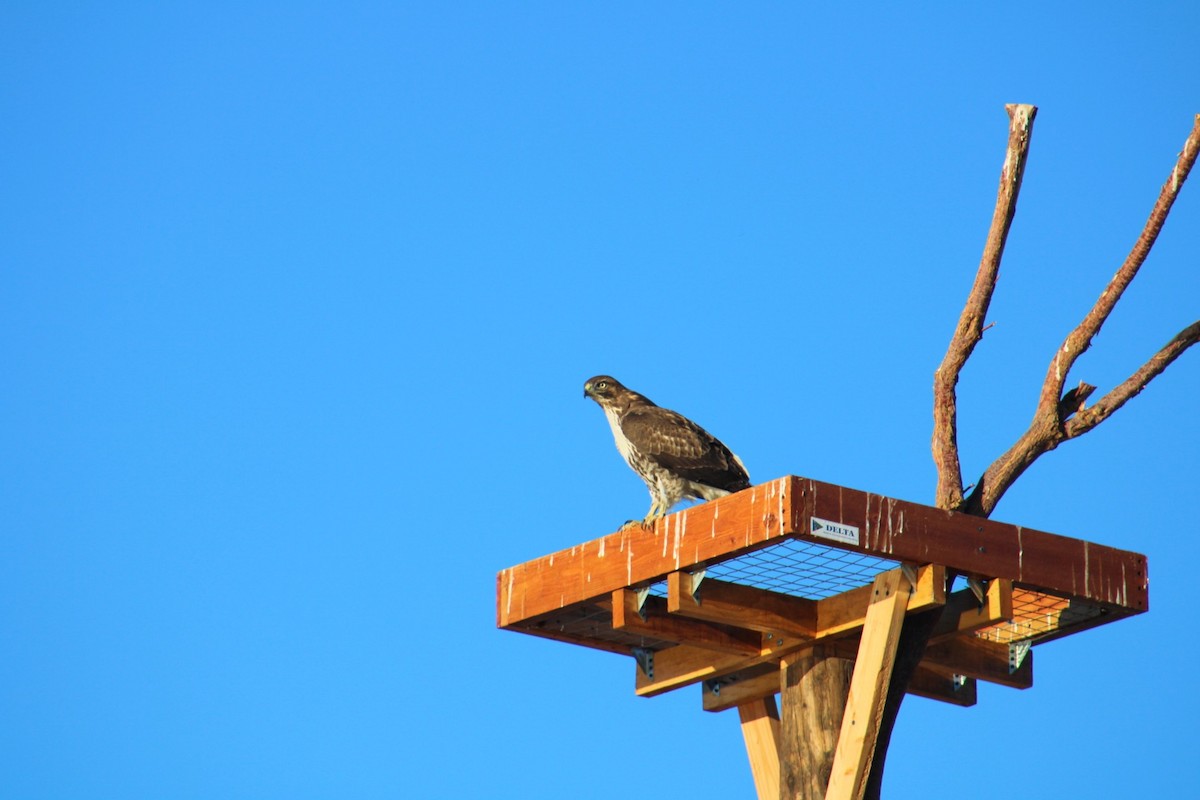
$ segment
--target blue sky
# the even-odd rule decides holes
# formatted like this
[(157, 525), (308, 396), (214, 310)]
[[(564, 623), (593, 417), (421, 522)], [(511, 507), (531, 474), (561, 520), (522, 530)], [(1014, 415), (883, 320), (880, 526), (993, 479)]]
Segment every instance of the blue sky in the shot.
[[(8, 3), (0, 13), (0, 415), (0, 795), (15, 798), (604, 798), (673, 786), (698, 799), (752, 794), (736, 716), (704, 714), (697, 689), (649, 700), (634, 698), (631, 660), (494, 629), (495, 571), (603, 534), (649, 505), (644, 488), (619, 459), (600, 411), (580, 397), (584, 379), (604, 371), (714, 431), (742, 456), (756, 482), (792, 473), (926, 503), (932, 501), (931, 380), (974, 274), (994, 201), (1011, 101), (1039, 105), (1030, 161), (987, 333), (959, 384), (964, 472), (974, 477), (1025, 428), (1051, 353), (1095, 299), (1134, 241), (1200, 107), (1200, 7), (1187, 3), (923, 4), (469, 4), (277, 3)], [(930, 783), (977, 798), (1178, 797), (1194, 744), (1181, 732), (1199, 712), (1190, 629), (1200, 355), (1189, 353), (1109, 422), (1037, 462), (998, 507), (995, 518), (1144, 552), (1150, 557), (1152, 612), (1038, 649), (1034, 688), (1023, 692), (984, 685), (972, 710), (909, 699), (889, 754), (887, 792), (924, 795)], [(1108, 389), (1200, 314), (1200, 186), (1188, 185), (1140, 277), (1072, 376)]]

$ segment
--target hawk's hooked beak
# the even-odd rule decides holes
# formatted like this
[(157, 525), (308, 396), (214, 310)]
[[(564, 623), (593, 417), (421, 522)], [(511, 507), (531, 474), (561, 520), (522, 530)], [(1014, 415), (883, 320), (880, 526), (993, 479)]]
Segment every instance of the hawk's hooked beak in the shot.
[(584, 398), (587, 398), (591, 396), (592, 384), (589, 382), (585, 384), (583, 394)]

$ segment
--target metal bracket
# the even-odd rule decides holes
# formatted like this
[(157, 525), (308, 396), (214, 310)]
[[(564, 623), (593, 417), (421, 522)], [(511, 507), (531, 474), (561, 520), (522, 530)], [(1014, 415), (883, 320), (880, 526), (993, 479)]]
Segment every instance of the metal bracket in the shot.
[(955, 693), (959, 691), (966, 685), (967, 677), (961, 674), (953, 674), (951, 678), (952, 684), (952, 689)]
[(650, 681), (654, 679), (654, 651), (640, 647), (632, 647), (632, 653), (638, 666)]
[(647, 598), (650, 592), (650, 587), (646, 586), (636, 590), (637, 612), (640, 618), (644, 621), (648, 618), (647, 617), (644, 606)]
[(915, 565), (907, 563), (901, 563), (901, 571), (908, 581), (909, 585), (909, 593), (911, 594), (916, 591), (918, 580), (917, 569)]
[(975, 596), (980, 606), (984, 606), (985, 602), (986, 590), (982, 581), (978, 578), (967, 576), (968, 587)]
[(715, 697), (719, 697), (723, 686), (732, 685), (738, 683), (740, 679), (738, 675), (734, 674), (716, 678), (710, 679), (703, 681), (704, 690), (710, 693)]
[(702, 581), (706, 578), (706, 569), (702, 568), (691, 573), (691, 594), (696, 603), (700, 603), (699, 592)]
[(1019, 670), (1023, 663), (1032, 646), (1032, 640), (1023, 640), (1018, 642), (1013, 642), (1009, 644), (1009, 673), (1012, 674)]

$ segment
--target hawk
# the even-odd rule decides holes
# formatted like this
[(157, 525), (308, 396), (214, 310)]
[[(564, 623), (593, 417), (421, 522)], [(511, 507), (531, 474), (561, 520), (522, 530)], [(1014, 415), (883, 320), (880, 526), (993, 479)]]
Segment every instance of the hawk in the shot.
[(604, 411), (613, 433), (617, 449), (629, 465), (647, 485), (652, 500), (649, 512), (640, 524), (648, 527), (677, 503), (686, 498), (710, 500), (750, 487), (748, 473), (740, 459), (721, 442), (695, 423), (676, 412), (660, 407), (642, 395), (627, 388), (611, 376), (601, 375), (589, 379), (584, 385), (584, 396), (593, 399)]

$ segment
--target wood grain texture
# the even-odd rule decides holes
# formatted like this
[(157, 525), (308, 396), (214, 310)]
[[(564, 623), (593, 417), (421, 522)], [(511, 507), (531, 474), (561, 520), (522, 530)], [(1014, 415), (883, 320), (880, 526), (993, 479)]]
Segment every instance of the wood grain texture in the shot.
[[(702, 687), (702, 706), (705, 711), (716, 712), (728, 710), (748, 701), (774, 696), (780, 691), (780, 665), (770, 662), (723, 677), (717, 686), (706, 682)], [(922, 665), (908, 688), (909, 693), (933, 700), (959, 706), (975, 705), (976, 699), (976, 680), (970, 677), (960, 682), (953, 680), (953, 667), (937, 671)]]
[[(940, 564), (964, 574), (1004, 578), (1025, 586), (1096, 603), (1126, 615), (1148, 610), (1148, 577), (1146, 559), (1142, 555), (1094, 543), (940, 509), (790, 475), (665, 517), (650, 530), (635, 526), (501, 571), (497, 577), (497, 622), (500, 627), (517, 627), (576, 604), (608, 599), (614, 590), (664, 581), (671, 572), (691, 570), (778, 542), (788, 537), (910, 563)], [(815, 537), (808, 531), (813, 515), (860, 529), (860, 543), (856, 546)]]
[(794, 516), (789, 508), (792, 478), (781, 478), (720, 499), (693, 506), (657, 520), (651, 529), (633, 525), (610, 534), (501, 571), (497, 578), (497, 626), (510, 626), (574, 604), (608, 596), (617, 588), (642, 586), (665, 579), (671, 571), (691, 568), (754, 550), (788, 535), (783, 523)]
[(844, 656), (834, 645), (822, 645), (784, 659), (781, 665), (781, 741), (791, 743), (780, 751), (781, 782), (780, 795), (781, 800), (810, 800), (823, 797), (829, 781), (833, 755), (836, 749), (843, 709), (849, 691), (853, 669), (853, 659)]
[(973, 592), (967, 589), (952, 593), (949, 597), (941, 617), (932, 630), (930, 641), (940, 641), (946, 638), (976, 631), (1013, 618), (1013, 591), (1012, 582), (1006, 579), (995, 579), (990, 582), (984, 598), (984, 604), (980, 605)]
[(670, 613), (696, 619), (733, 625), (765, 633), (776, 633), (799, 638), (813, 638), (816, 631), (817, 601), (709, 578), (702, 581), (698, 591), (693, 591), (693, 576), (685, 572), (673, 572), (668, 577), (667, 609)]
[(629, 589), (618, 589), (613, 594), (611, 603), (613, 629), (676, 642), (685, 642), (695, 646), (720, 652), (747, 655), (757, 655), (761, 649), (761, 634), (749, 630), (671, 615), (667, 611), (667, 603), (662, 597), (647, 596), (639, 613), (637, 603), (637, 593)]
[(825, 543), (807, 533), (809, 520), (814, 516), (861, 528), (861, 542), (854, 550), (906, 562), (943, 565), (962, 574), (1006, 578), (1026, 586), (1084, 599), (1127, 613), (1138, 613), (1148, 609), (1148, 583), (1146, 559), (1143, 555), (1069, 537), (900, 500), (803, 478), (795, 478), (791, 506), (799, 517), (790, 524), (796, 538)]
[(874, 581), (872, 601), (868, 609), (843, 717), (825, 800), (860, 800), (875, 750), (875, 744), (909, 595), (908, 581), (899, 570), (880, 574)]
[(741, 728), (759, 800), (779, 800), (780, 769), (779, 754), (780, 717), (774, 697), (770, 696), (749, 701), (738, 706)]

